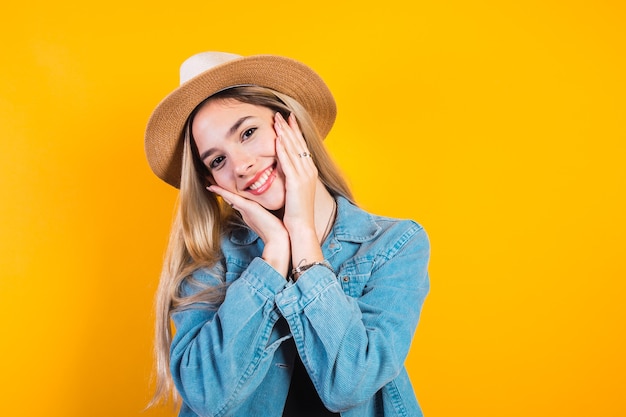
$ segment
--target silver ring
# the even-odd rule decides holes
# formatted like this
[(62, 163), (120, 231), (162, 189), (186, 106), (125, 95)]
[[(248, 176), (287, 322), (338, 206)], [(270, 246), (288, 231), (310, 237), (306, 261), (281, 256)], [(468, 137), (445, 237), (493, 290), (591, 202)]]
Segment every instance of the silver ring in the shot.
[(312, 158), (312, 154), (307, 152), (304, 152), (297, 155), (301, 158), (306, 157)]

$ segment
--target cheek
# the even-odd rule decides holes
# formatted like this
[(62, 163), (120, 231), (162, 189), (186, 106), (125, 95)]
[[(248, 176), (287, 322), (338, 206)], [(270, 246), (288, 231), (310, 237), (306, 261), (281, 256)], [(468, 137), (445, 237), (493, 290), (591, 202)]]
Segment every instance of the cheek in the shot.
[(229, 191), (234, 191), (234, 184), (231, 177), (222, 172), (217, 171), (219, 172), (213, 173), (212, 178), (208, 178), (211, 183)]
[(261, 141), (258, 142), (258, 151), (260, 155), (269, 156), (274, 156), (276, 153), (276, 135), (274, 131), (271, 131), (266, 134)]
[(282, 169), (282, 167), (279, 161), (277, 163), (277, 179), (279, 179), (284, 182), (285, 182), (285, 175)]

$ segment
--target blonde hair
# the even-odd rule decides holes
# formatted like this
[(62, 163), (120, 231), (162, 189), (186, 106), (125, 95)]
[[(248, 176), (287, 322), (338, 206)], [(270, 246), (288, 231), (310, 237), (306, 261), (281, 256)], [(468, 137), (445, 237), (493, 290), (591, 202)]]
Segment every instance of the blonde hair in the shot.
[[(212, 96), (196, 107), (189, 117), (180, 140), (184, 140), (180, 190), (175, 219), (173, 223), (156, 297), (155, 360), (156, 385), (154, 396), (149, 406), (170, 400), (179, 402), (170, 371), (170, 346), (172, 341), (171, 314), (194, 305), (216, 310), (224, 299), (227, 285), (218, 266), (221, 259), (220, 237), (232, 228), (246, 226), (234, 210), (206, 189), (209, 172), (200, 160), (191, 131), (194, 115), (209, 100), (232, 100), (266, 107), (282, 114), (285, 118), (293, 112), (298, 122), (310, 152), (314, 155), (319, 177), (321, 181), (333, 196), (342, 196), (353, 202), (353, 196), (346, 182), (324, 146), (321, 138), (308, 112), (295, 100), (291, 97), (267, 88), (256, 86), (239, 86), (227, 89)], [(219, 283), (215, 286), (202, 285), (191, 278), (193, 272), (202, 268), (212, 268)], [(199, 290), (190, 296), (183, 296), (180, 288), (184, 282)]]

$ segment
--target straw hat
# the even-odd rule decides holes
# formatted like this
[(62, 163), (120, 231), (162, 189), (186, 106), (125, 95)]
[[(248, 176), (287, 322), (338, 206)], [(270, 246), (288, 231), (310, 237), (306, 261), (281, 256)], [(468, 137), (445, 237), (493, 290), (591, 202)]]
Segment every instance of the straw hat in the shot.
[(333, 96), (324, 82), (312, 69), (301, 63), (289, 58), (269, 55), (260, 55), (244, 57), (233, 54), (218, 52), (203, 52), (188, 58), (180, 67), (180, 86), (161, 101), (153, 112), (148, 122), (145, 134), (145, 150), (150, 167), (157, 176), (172, 186), (179, 188), (182, 163), (182, 140), (184, 126), (190, 114), (197, 105), (213, 94), (230, 87), (245, 85), (256, 85), (270, 88), (294, 98), (309, 112), (322, 138), (326, 136), (332, 127), (336, 116), (336, 106)]

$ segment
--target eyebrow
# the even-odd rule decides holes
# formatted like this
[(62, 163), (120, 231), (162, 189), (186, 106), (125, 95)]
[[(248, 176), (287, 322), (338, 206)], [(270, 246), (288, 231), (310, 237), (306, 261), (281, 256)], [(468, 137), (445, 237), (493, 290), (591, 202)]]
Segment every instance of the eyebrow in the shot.
[[(237, 120), (229, 129), (227, 133), (227, 137), (233, 135), (247, 119), (254, 117), (252, 116), (244, 116)], [(217, 149), (214, 148), (210, 148), (202, 153), (200, 156), (200, 160), (203, 161)]]

